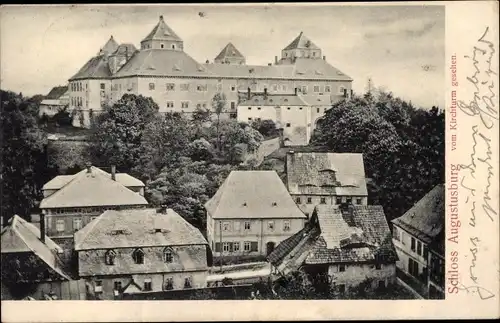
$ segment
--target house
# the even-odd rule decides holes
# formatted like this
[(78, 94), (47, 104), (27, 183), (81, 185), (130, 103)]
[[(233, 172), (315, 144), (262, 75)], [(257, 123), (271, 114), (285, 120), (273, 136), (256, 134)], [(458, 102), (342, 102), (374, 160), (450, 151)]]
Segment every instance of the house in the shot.
[(158, 210), (150, 208), (146, 209), (124, 210), (119, 211), (111, 210), (106, 211), (84, 228), (75, 233), (75, 250), (78, 256), (78, 270), (80, 277), (84, 280), (91, 299), (113, 299), (124, 294), (132, 294), (146, 292), (157, 292), (180, 289), (206, 287), (210, 254), (207, 242), (200, 231), (186, 221), (171, 209)]
[(198, 62), (186, 53), (183, 40), (166, 22), (163, 16), (160, 16), (158, 23), (142, 41), (139, 50), (129, 44), (120, 44), (111, 36), (97, 55), (89, 59), (79, 71), (69, 79), (70, 110), (76, 112), (73, 125), (89, 127), (91, 115), (99, 113), (103, 110), (103, 106), (117, 101), (125, 94), (145, 95), (157, 102), (162, 113), (171, 111), (185, 113), (194, 113), (197, 107), (210, 107), (210, 102), (216, 93), (225, 93), (227, 100), (227, 106), (221, 117), (226, 118), (234, 116), (240, 93), (249, 89), (253, 92), (267, 91), (274, 94), (293, 93), (296, 87), (300, 94), (326, 98), (328, 102), (337, 102), (345, 99), (351, 92), (352, 78), (331, 65), (322, 54), (322, 50), (301, 32), (292, 42), (281, 51), (281, 58), (274, 56), (274, 61), (264, 65), (247, 65), (245, 58), (232, 42), (225, 46), (212, 63), (208, 60), (203, 64)]
[(2, 284), (2, 299), (21, 299), (28, 297), (38, 300), (49, 300), (53, 299), (72, 300), (86, 299), (83, 285), (73, 277), (70, 266), (62, 261), (59, 256), (63, 252), (62, 248), (40, 231), (35, 226), (15, 214), (1, 232), (1, 262)]
[(368, 197), (363, 160), (362, 154), (356, 153), (307, 152), (296, 152), (292, 150), (286, 154), (286, 164), (287, 188), (291, 195), (304, 213), (310, 217), (316, 205), (339, 205), (343, 203), (359, 205), (367, 205), (368, 201)]
[(116, 173), (113, 166), (111, 174), (89, 164), (87, 168), (74, 175), (60, 175), (47, 182), (42, 188), (44, 197), (40, 204), (41, 213), (40, 224), (48, 236), (61, 245), (65, 249), (70, 249), (74, 233), (84, 227), (105, 210), (114, 209), (144, 208), (148, 204), (144, 196), (144, 183), (128, 174)]
[(316, 206), (310, 220), (305, 228), (281, 243), (276, 248), (267, 258), (271, 265), (275, 278), (286, 277), (302, 268), (310, 280), (323, 288), (327, 286), (335, 292), (343, 294), (363, 283), (367, 283), (368, 288), (372, 290), (387, 288), (396, 281), (396, 265), (397, 255), (391, 240), (391, 234), (382, 207), (373, 205), (352, 205), (344, 206), (320, 204)]
[(422, 296), (432, 298), (444, 298), (444, 281), (445, 277), (444, 266), (444, 240), (445, 204), (445, 189), (444, 184), (438, 184), (402, 216), (393, 220), (393, 242), (398, 253), (399, 259), (397, 265), (399, 270), (404, 274), (405, 278), (418, 285), (421, 289)]
[(295, 204), (278, 175), (275, 171), (232, 171), (219, 188), (215, 195), (204, 205), (207, 212), (207, 239), (216, 256), (266, 255), (272, 251), (276, 245), (303, 228), (305, 216)]
[(40, 104), (39, 107), (39, 114), (40, 116), (44, 115), (51, 116), (55, 115), (57, 112), (61, 111), (67, 107), (69, 103), (69, 99), (68, 86), (58, 86), (51, 89), (51, 90)]
[(247, 100), (240, 101), (237, 107), (237, 121), (251, 123), (254, 121), (267, 120), (274, 121), (278, 129), (283, 129), (283, 138), (286, 145), (308, 145), (313, 128), (311, 125), (316, 121), (311, 119), (315, 113), (302, 97), (296, 93), (292, 94), (268, 94), (266, 88), (262, 95), (251, 95), (249, 90)]

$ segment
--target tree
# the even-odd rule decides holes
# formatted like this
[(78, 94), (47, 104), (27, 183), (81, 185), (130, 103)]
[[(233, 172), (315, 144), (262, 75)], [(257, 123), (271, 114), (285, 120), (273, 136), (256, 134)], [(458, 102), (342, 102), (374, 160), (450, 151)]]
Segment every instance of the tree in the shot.
[(324, 145), (337, 152), (363, 153), (366, 176), (370, 178), (373, 184), (368, 185), (370, 203), (383, 205), (388, 221), (401, 215), (436, 185), (444, 182), (444, 113), (435, 107), (429, 110), (416, 109), (410, 104), (381, 90), (362, 97), (354, 97), (348, 101), (341, 101), (328, 110), (323, 118), (318, 122), (318, 126), (311, 140), (311, 145)]
[(216, 93), (212, 99), (211, 106), (212, 104), (212, 109), (214, 112), (216, 116), (216, 125), (215, 123), (217, 138), (217, 149), (221, 151), (221, 146), (220, 129), (219, 131), (220, 125), (220, 118), (222, 113), (225, 112), (225, 107), (227, 102), (226, 97), (224, 93)]
[(6, 222), (12, 215), (17, 214), (30, 221), (30, 211), (42, 197), (41, 188), (51, 173), (46, 166), (46, 135), (39, 127), (37, 123), (37, 109), (35, 104), (14, 93), (1, 90), (1, 105), (0, 126), (2, 130), (1, 171), (0, 175), (1, 185), (1, 214)]
[(251, 123), (252, 128), (253, 128), (258, 131), (265, 137), (275, 137), (279, 135), (279, 131), (276, 127), (276, 125), (274, 121), (270, 120), (256, 120)]
[(91, 142), (93, 143), (90, 147), (93, 158), (93, 162), (99, 165), (114, 165), (123, 172), (129, 172), (140, 163), (140, 158), (143, 151), (141, 146), (143, 134), (148, 124), (156, 118), (159, 107), (151, 98), (140, 95), (125, 94), (121, 99), (111, 106), (105, 107), (104, 112), (96, 117), (96, 121), (92, 128)]

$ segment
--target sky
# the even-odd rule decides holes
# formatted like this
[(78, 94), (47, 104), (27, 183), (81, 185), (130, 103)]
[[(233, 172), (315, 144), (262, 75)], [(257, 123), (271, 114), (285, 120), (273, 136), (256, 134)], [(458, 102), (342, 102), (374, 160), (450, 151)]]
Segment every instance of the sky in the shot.
[(312, 4), (181, 5), (73, 5), (3, 6), (0, 10), (0, 88), (20, 92), (24, 95), (47, 94), (53, 86), (64, 85), (92, 56), (96, 55), (112, 34), (118, 43), (132, 43), (140, 49), (140, 42), (158, 22), (160, 14), (164, 16), (164, 20), (184, 41), (184, 51), (201, 63), (214, 58), (229, 41), (245, 56), (249, 65), (268, 65), (302, 31), (314, 43), (321, 48), (329, 63), (354, 79), (353, 88), (356, 93), (366, 92), (369, 77), (374, 87), (381, 87), (418, 106), (427, 109), (434, 105), (444, 108), (445, 78), (445, 10), (443, 6), (416, 5), (408, 6), (355, 4), (339, 5), (316, 3)]

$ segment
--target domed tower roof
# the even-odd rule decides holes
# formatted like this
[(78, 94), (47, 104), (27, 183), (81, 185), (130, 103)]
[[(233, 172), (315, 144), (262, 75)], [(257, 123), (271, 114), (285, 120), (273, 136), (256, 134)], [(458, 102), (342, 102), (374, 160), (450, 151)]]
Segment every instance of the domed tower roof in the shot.
[(157, 24), (153, 29), (141, 42), (141, 43), (147, 41), (155, 40), (178, 41), (182, 41), (182, 39), (166, 24), (162, 15), (161, 15)]
[(110, 38), (102, 48), (99, 54), (107, 54), (107, 55), (111, 54), (116, 51), (119, 45), (115, 40), (111, 34), (111, 36)]

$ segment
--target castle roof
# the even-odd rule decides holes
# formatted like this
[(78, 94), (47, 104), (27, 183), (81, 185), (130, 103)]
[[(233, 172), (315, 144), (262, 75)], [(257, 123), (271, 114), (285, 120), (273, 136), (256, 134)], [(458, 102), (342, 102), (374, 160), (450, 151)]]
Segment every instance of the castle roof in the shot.
[(53, 88), (52, 88), (45, 98), (45, 99), (50, 100), (56, 100), (58, 99), (66, 93), (68, 89), (68, 86), (57, 86)]
[(284, 50), (299, 49), (320, 49), (320, 48), (310, 41), (308, 37), (305, 36), (303, 32), (300, 32), (300, 33), (289, 45), (284, 48)]
[(119, 45), (114, 39), (112, 35), (110, 38), (102, 48), (101, 51), (105, 54), (110, 54), (114, 52), (119, 46)]
[(97, 55), (99, 56), (92, 57), (74, 76), (69, 79), (69, 81), (81, 79), (86, 79), (91, 78), (95, 79), (110, 78), (112, 74), (109, 67), (106, 55)]
[(240, 58), (244, 59), (244, 56), (236, 48), (231, 42), (229, 42), (216, 57), (215, 60), (223, 60), (226, 58)]
[(159, 40), (182, 41), (182, 40), (165, 22), (162, 15), (161, 15), (157, 24), (149, 34), (143, 39), (141, 43), (146, 41), (153, 40)]
[(291, 106), (307, 106), (308, 104), (299, 96), (292, 94), (268, 94), (266, 95), (254, 95), (250, 100), (244, 100), (239, 103), (239, 106), (274, 106), (272, 107), (284, 105)]

